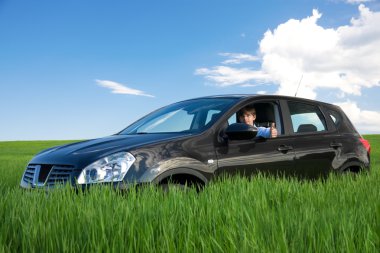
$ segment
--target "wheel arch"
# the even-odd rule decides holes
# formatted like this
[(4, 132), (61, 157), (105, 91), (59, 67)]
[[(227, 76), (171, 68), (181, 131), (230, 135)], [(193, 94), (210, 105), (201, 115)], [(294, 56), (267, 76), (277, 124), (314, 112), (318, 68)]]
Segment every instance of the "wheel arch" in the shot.
[(369, 166), (367, 166), (362, 162), (358, 160), (351, 160), (342, 165), (338, 170), (338, 172), (349, 172), (358, 173), (364, 170), (368, 170), (369, 172)]
[(196, 170), (188, 168), (177, 168), (175, 169), (171, 169), (157, 176), (153, 181), (156, 184), (162, 184), (167, 183), (171, 181), (180, 183), (181, 184), (185, 184), (186, 182), (192, 184), (197, 184), (206, 185), (209, 181), (203, 174)]

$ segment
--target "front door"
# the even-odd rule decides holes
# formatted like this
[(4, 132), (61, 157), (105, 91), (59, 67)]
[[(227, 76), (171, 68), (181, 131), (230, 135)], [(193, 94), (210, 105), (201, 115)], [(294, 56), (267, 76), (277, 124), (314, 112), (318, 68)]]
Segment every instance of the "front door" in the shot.
[(292, 174), (295, 166), (294, 162), (295, 154), (292, 145), (292, 138), (284, 134), (284, 123), (282, 119), (280, 107), (280, 101), (267, 100), (252, 101), (252, 102), (243, 104), (234, 114), (229, 117), (228, 122), (225, 122), (224, 126), (239, 122), (239, 112), (245, 111), (248, 107), (255, 113), (254, 126), (268, 126), (275, 122), (278, 133), (278, 138), (266, 138), (260, 137), (250, 140), (227, 140), (223, 143), (219, 143), (215, 148), (218, 161), (218, 168), (216, 172), (217, 175), (224, 174), (240, 174), (248, 176), (261, 172), (265, 174)]
[(239, 140), (229, 141), (224, 145), (216, 149), (216, 152), (218, 160), (218, 164), (217, 175), (226, 174), (231, 175), (238, 174), (248, 176), (259, 173), (279, 175), (286, 174), (292, 174), (295, 166), (294, 161), (295, 156), (293, 147), (290, 145), (291, 139), (288, 137), (276, 137), (278, 138), (247, 140)]

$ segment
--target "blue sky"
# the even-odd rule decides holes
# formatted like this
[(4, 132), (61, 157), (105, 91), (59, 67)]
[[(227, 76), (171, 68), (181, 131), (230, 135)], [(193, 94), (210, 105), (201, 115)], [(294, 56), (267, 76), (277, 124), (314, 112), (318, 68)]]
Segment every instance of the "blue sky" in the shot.
[(184, 99), (209, 95), (237, 93), (294, 94), (294, 89), (303, 75), (299, 96), (321, 100), (342, 106), (361, 133), (380, 133), (380, 27), (380, 1), (340, 0), (314, 1), (310, 0), (286, 1), (211, 0), (113, 1), (85, 0), (41, 1), (0, 0), (0, 140), (31, 140), (84, 139), (95, 138), (114, 134), (145, 114), (161, 106)]

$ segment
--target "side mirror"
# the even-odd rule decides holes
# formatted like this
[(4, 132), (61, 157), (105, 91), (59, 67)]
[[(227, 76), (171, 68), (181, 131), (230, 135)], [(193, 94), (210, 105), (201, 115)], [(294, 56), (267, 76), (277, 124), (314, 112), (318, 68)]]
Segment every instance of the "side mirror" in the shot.
[(225, 133), (231, 141), (232, 140), (247, 140), (252, 139), (256, 137), (258, 131), (256, 127), (243, 123), (236, 123), (229, 125), (226, 130)]

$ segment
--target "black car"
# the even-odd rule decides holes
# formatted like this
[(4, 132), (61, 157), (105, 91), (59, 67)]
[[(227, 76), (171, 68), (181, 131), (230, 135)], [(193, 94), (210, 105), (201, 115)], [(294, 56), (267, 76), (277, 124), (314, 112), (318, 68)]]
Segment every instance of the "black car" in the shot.
[[(342, 110), (337, 106), (317, 101), (285, 96), (263, 95), (225, 95), (198, 98), (175, 103), (157, 110), (140, 119), (117, 134), (108, 137), (55, 147), (42, 151), (30, 161), (21, 180), (21, 187), (26, 188), (49, 187), (69, 183), (76, 187), (100, 183), (105, 184), (111, 183), (121, 188), (125, 188), (133, 184), (151, 183), (165, 185), (170, 180), (178, 184), (191, 184), (204, 185), (211, 180), (223, 174), (240, 174), (248, 176), (258, 172), (285, 175), (293, 175), (311, 178), (325, 176), (332, 172), (356, 172), (370, 169), (370, 144), (356, 130)], [(238, 114), (240, 110), (248, 105), (256, 108), (256, 118), (255, 127), (240, 122)], [(268, 127), (276, 123), (277, 138), (265, 138), (256, 136), (259, 127)]]

